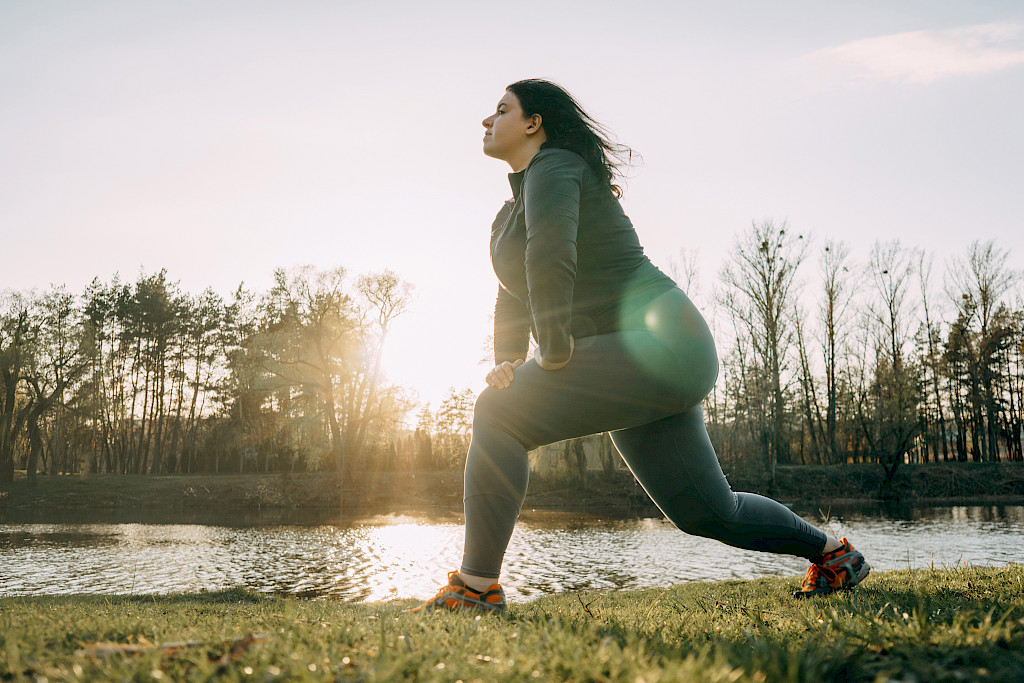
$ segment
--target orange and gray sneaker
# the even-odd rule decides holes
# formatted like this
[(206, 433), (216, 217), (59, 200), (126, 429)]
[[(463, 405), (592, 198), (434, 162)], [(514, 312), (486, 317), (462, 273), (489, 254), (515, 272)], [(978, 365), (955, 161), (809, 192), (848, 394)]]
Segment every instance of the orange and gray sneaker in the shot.
[(476, 610), (497, 612), (503, 610), (506, 606), (505, 596), (502, 587), (496, 583), (492, 585), (485, 591), (477, 591), (468, 587), (460, 577), (458, 571), (448, 572), (448, 584), (440, 588), (436, 596), (410, 611), (414, 613), (422, 611), (447, 610), (451, 611), (470, 610)]
[(839, 548), (823, 555), (811, 565), (798, 591), (793, 594), (797, 598), (805, 598), (828, 595), (839, 590), (849, 589), (855, 586), (866, 577), (870, 570), (870, 566), (865, 560), (863, 554), (853, 548), (844, 536)]

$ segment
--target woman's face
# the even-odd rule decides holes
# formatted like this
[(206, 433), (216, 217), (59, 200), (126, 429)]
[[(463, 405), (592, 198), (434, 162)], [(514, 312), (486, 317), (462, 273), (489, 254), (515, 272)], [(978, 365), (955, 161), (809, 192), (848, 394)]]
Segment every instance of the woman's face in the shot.
[(499, 102), (494, 113), (482, 121), (485, 131), (483, 139), (483, 151), (488, 156), (502, 160), (509, 161), (528, 146), (532, 136), (538, 132), (539, 124), (539, 116), (524, 118), (523, 112), (517, 97), (511, 92), (506, 92)]

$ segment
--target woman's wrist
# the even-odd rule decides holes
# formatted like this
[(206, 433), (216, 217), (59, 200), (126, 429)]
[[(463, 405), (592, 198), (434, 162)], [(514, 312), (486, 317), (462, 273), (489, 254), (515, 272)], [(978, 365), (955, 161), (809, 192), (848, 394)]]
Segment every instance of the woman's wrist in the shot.
[(570, 334), (569, 341), (569, 356), (565, 361), (557, 362), (546, 361), (540, 354), (539, 349), (534, 353), (534, 358), (540, 368), (547, 370), (557, 370), (563, 368), (571, 361), (575, 346), (574, 339)]

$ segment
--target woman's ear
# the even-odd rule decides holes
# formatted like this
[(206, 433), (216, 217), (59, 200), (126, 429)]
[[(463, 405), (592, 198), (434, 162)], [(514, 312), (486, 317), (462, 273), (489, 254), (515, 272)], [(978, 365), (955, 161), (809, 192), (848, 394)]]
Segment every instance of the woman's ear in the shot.
[(533, 114), (529, 119), (529, 123), (526, 129), (526, 134), (531, 135), (541, 130), (542, 130), (542, 117), (538, 114)]

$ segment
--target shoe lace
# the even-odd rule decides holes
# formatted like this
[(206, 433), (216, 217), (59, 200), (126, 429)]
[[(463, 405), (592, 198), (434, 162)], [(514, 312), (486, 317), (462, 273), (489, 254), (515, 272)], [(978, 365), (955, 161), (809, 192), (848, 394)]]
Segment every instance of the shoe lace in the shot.
[(449, 588), (453, 587), (462, 587), (454, 585), (454, 579), (458, 576), (458, 572), (459, 571), (455, 570), (448, 573), (448, 580), (446, 584), (442, 586), (438, 589), (437, 593), (433, 599), (436, 599), (448, 591)]
[(811, 564), (803, 580), (802, 585), (805, 587), (817, 585), (820, 574), (820, 567), (815, 564)]
[(835, 574), (828, 568), (818, 564), (811, 564), (802, 583), (803, 587), (814, 587), (818, 586), (822, 577), (825, 577), (827, 582)]

